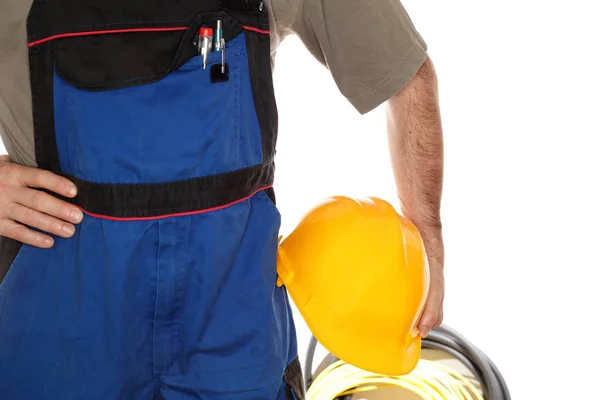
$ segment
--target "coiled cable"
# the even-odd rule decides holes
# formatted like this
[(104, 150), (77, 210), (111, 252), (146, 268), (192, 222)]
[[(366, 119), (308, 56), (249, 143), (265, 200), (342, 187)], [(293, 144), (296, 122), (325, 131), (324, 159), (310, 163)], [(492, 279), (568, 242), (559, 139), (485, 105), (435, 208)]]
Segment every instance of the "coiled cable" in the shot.
[[(479, 380), (486, 400), (511, 400), (509, 391), (505, 381), (496, 365), (482, 352), (460, 334), (454, 330), (446, 326), (442, 326), (431, 331), (428, 337), (422, 341), (422, 348), (437, 348), (448, 352), (464, 363)], [(463, 357), (456, 357), (458, 353), (465, 357), (468, 362), (460, 359)]]
[(403, 388), (418, 395), (425, 400), (484, 400), (481, 394), (468, 379), (456, 372), (435, 362), (424, 360), (420, 360), (416, 368), (409, 374), (403, 376), (393, 377), (375, 374), (354, 367), (339, 360), (325, 369), (314, 381), (307, 393), (306, 400), (330, 400), (360, 392), (374, 390), (386, 386), (395, 386)]
[(417, 394), (425, 400), (511, 400), (507, 385), (495, 364), (483, 353), (457, 332), (446, 326), (442, 326), (431, 331), (428, 337), (422, 341), (422, 348), (442, 350), (453, 356), (472, 372), (481, 385), (482, 395), (469, 380), (459, 373), (436, 362), (421, 359), (415, 369), (408, 375), (397, 377), (390, 377), (367, 372), (347, 364), (330, 354), (326, 363), (327, 367), (316, 377), (311, 374), (314, 356), (318, 342), (314, 336), (310, 339), (305, 362), (307, 400), (349, 400), (354, 393), (376, 389), (385, 386), (398, 386)]

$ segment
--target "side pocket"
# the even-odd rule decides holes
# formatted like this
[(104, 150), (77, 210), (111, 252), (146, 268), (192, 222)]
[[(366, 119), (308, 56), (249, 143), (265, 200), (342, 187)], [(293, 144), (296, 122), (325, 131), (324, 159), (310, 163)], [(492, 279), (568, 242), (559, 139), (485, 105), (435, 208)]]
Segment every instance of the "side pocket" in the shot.
[(269, 207), (270, 211), (274, 212), (278, 219), (281, 220), (281, 214), (275, 202), (274, 192), (272, 188), (268, 188), (257, 193), (256, 197), (265, 202), (266, 203), (265, 207)]
[(5, 237), (0, 237), (0, 288), (4, 286), (5, 282), (9, 276), (9, 272), (12, 268), (14, 263), (18, 256), (20, 252), (22, 247), (22, 243), (12, 239)]
[(270, 187), (266, 189), (265, 188), (265, 192), (274, 205), (276, 205), (276, 201), (275, 192), (273, 188), (274, 187)]
[(288, 366), (284, 374), (284, 380), (287, 387), (287, 400), (305, 400), (305, 394), (303, 376), (299, 359), (295, 358)]
[(2, 313), (2, 307), (3, 299), (9, 287), (10, 283), (14, 278), (18, 269), (18, 261), (19, 257), (22, 253), (24, 248), (22, 243), (6, 237), (0, 237), (0, 316)]

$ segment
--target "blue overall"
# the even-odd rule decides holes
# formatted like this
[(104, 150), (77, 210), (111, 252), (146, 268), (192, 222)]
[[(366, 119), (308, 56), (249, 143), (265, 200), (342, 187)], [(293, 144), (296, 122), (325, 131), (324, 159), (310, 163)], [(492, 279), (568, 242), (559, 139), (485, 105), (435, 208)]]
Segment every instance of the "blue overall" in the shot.
[[(184, 11), (156, 19), (165, 1), (62, 0), (53, 2), (35, 1), (29, 20), (33, 102), (38, 165), (73, 179), (81, 194), (73, 201), (86, 213), (73, 238), (57, 238), (53, 249), (19, 246), (0, 286), (0, 400), (278, 400), (301, 399), (303, 395), (292, 316), (285, 288), (276, 286), (276, 254), (280, 221), (272, 190), (276, 113), (272, 96), (266, 12), (263, 2), (242, 0), (229, 2), (182, 0), (174, 3)], [(221, 51), (210, 52), (205, 70), (202, 55), (197, 52), (199, 26), (212, 26), (217, 18), (224, 21), (227, 73), (220, 75)], [(60, 9), (79, 13), (80, 18), (58, 15)], [(156, 2), (156, 13), (144, 11)]]

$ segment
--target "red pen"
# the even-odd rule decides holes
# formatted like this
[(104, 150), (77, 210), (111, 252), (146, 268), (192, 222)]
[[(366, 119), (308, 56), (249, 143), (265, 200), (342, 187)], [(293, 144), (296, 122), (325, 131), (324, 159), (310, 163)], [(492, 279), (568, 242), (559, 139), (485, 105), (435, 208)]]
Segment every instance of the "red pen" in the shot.
[(203, 57), (203, 64), (205, 70), (207, 66), (208, 56), (212, 49), (213, 33), (212, 28), (202, 27), (199, 32), (199, 37), (198, 44), (200, 53)]

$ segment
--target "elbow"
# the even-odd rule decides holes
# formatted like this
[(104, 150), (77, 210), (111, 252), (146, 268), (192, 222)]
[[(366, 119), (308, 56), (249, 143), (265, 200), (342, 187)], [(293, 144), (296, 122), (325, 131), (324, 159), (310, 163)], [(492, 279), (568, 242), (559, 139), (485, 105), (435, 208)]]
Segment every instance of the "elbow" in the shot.
[(424, 62), (418, 70), (414, 76), (409, 83), (413, 81), (423, 80), (425, 82), (431, 84), (437, 84), (437, 76), (434, 65), (430, 57), (428, 55)]
[(399, 98), (404, 98), (408, 96), (412, 97), (418, 94), (433, 93), (437, 93), (437, 89), (438, 81), (436, 71), (433, 63), (430, 57), (428, 55), (423, 63), (412, 77), (402, 89), (400, 89), (394, 97)]
[(389, 105), (393, 107), (417, 102), (417, 103), (437, 101), (438, 87), (437, 88), (438, 83), (436, 71), (432, 61), (430, 57), (427, 57), (423, 63), (405, 86), (400, 89), (389, 101)]

